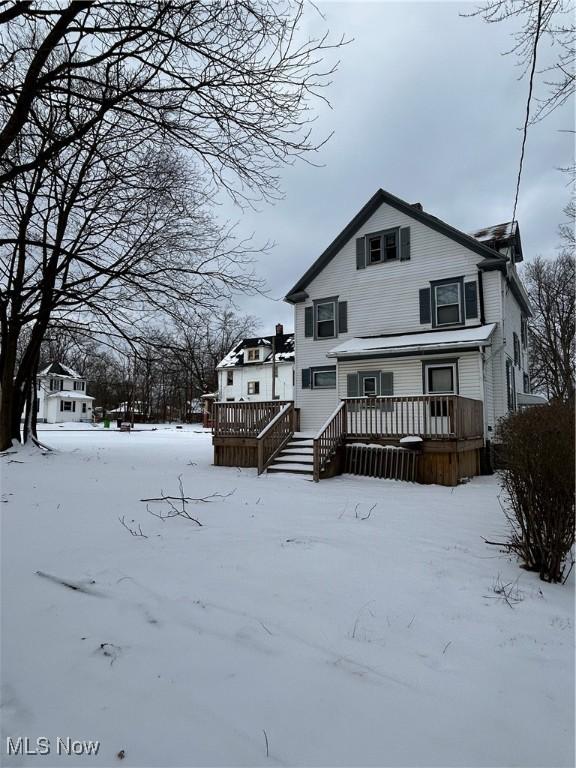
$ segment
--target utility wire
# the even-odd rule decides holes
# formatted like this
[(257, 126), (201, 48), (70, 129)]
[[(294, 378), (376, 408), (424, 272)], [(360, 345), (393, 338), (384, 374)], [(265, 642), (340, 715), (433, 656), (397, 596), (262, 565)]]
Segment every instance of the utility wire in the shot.
[(529, 81), (529, 86), (523, 135), (519, 168), (518, 172), (513, 212), (511, 226), (512, 230), (516, 217), (516, 213), (518, 201), (521, 178), (522, 173), (530, 114), (530, 110), (536, 65), (537, 53), (537, 48), (540, 36), (542, 18), (543, 0), (539, 0), (538, 5), (538, 10), (532, 57), (532, 63)]

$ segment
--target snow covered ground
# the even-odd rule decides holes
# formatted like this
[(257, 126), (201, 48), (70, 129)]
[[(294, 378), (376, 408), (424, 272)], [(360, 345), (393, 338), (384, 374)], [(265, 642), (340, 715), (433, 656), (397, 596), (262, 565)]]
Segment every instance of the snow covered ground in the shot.
[[(345, 476), (315, 484), (299, 476), (256, 476), (255, 470), (211, 467), (210, 435), (194, 426), (127, 433), (98, 429), (46, 431), (45, 440), (57, 450), (48, 454), (23, 450), (2, 458), (2, 753), (4, 765), (117, 765), (123, 749), (125, 766), (356, 765), (417, 766), (568, 766), (574, 764), (574, 585), (547, 586), (481, 540), (504, 535), (495, 478), (479, 478), (455, 489)], [(233, 494), (189, 507), (202, 526), (180, 518), (163, 521), (149, 514), (141, 498), (177, 493), (180, 473), (186, 495)], [(52, 751), (49, 756), (8, 757), (6, 737), (50, 738)], [(55, 754), (57, 737), (101, 742), (97, 756), (75, 757)], [(494, 593), (496, 584), (516, 582), (512, 607)], [(145, 537), (134, 537), (119, 523), (119, 517)], [(157, 512), (167, 506), (149, 504)]]

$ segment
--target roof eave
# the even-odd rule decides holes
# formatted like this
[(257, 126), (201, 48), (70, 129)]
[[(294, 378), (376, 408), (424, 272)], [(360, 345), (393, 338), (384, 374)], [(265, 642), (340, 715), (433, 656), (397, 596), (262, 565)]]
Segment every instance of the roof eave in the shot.
[(466, 342), (460, 342), (448, 343), (444, 345), (420, 345), (408, 347), (384, 348), (377, 350), (376, 349), (364, 351), (359, 350), (339, 353), (335, 352), (331, 353), (327, 353), (326, 357), (330, 358), (341, 359), (355, 357), (374, 357), (391, 356), (403, 354), (412, 354), (433, 353), (443, 354), (450, 351), (463, 350), (475, 350), (491, 344), (491, 337), (487, 338), (489, 339)]

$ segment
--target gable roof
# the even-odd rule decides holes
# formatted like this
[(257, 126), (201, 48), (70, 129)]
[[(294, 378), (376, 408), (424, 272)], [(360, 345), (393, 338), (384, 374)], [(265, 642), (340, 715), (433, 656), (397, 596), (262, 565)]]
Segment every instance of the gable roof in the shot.
[[(274, 336), (266, 336), (247, 338), (240, 341), (224, 358), (217, 366), (217, 369), (239, 367), (246, 365), (251, 366), (264, 363), (271, 362), (272, 358), (272, 340), (275, 339), (275, 353), (276, 362), (290, 362), (294, 360), (294, 333), (278, 334)], [(270, 349), (266, 356), (261, 360), (244, 364), (243, 350), (256, 347), (269, 347)]]
[(56, 361), (53, 362), (38, 374), (40, 376), (51, 375), (62, 376), (80, 379), (81, 375), (69, 367)]
[(420, 204), (411, 204), (383, 190), (379, 189), (320, 256), (286, 295), (285, 300), (290, 303), (296, 303), (308, 297), (304, 290), (309, 284), (324, 268), (340, 250), (354, 235), (358, 230), (383, 203), (387, 204), (436, 231), (448, 237), (483, 257), (484, 261), (479, 266), (486, 265), (486, 261), (494, 268), (505, 268), (506, 258), (502, 256), (479, 240), (453, 227), (434, 216), (423, 211)]

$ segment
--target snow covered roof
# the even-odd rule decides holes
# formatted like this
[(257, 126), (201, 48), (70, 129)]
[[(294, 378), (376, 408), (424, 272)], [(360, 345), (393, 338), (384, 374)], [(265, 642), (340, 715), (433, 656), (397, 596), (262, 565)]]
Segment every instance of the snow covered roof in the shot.
[(490, 338), (495, 328), (495, 323), (476, 327), (390, 336), (368, 337), (358, 337), (349, 339), (331, 350), (327, 356), (336, 358), (366, 354), (375, 356), (379, 353), (431, 351), (432, 348), (441, 351), (454, 347), (462, 348), (483, 346), (490, 343)]
[(468, 234), (481, 242), (506, 240), (515, 235), (518, 229), (517, 221), (512, 222), (508, 222), (480, 229), (474, 232)]
[(70, 377), (78, 379), (82, 378), (79, 373), (78, 373), (70, 367), (56, 361), (53, 362), (38, 374), (40, 376), (44, 376), (48, 375)]
[(545, 405), (549, 402), (544, 396), (536, 394), (528, 393), (523, 393), (517, 392), (517, 401), (519, 405), (527, 406), (534, 405)]
[[(272, 359), (272, 341), (275, 337), (275, 347), (276, 351), (275, 358), (277, 362), (289, 362), (294, 360), (294, 335), (281, 333), (275, 336), (257, 337), (243, 339), (229, 352), (217, 366), (218, 369), (237, 367), (247, 365), (255, 365), (265, 363), (271, 363)], [(245, 363), (243, 351), (246, 349), (258, 348), (256, 347), (266, 347), (266, 354), (262, 359)]]
[(47, 398), (54, 397), (59, 397), (68, 399), (83, 400), (94, 400), (95, 398), (80, 392), (68, 390), (60, 390), (47, 395)]

